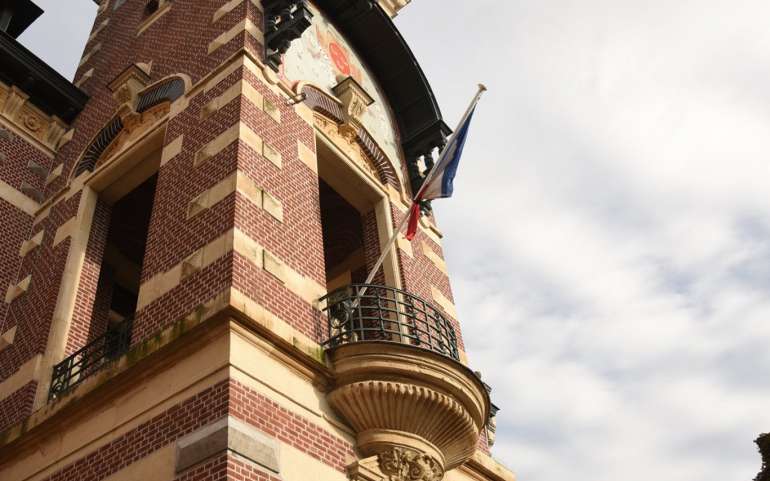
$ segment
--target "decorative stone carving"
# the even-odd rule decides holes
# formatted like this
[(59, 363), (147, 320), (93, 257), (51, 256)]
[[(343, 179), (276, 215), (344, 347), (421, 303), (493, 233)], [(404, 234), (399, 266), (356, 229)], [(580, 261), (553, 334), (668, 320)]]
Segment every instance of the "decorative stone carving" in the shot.
[(385, 451), (378, 456), (380, 469), (388, 477), (390, 481), (439, 481), (444, 477), (444, 472), (439, 462), (429, 456), (413, 451), (401, 448), (394, 448), (390, 450)]
[[(381, 182), (394, 186), (398, 191), (402, 190), (401, 178), (398, 174), (397, 169), (382, 149), (368, 132), (364, 126), (357, 130), (355, 141), (367, 162), (372, 165), (378, 173), (377, 177)], [(326, 93), (311, 85), (304, 85), (298, 91), (305, 96), (305, 104), (312, 110), (320, 114), (315, 117), (317, 126), (320, 118), (327, 122), (331, 120), (337, 125), (344, 122), (345, 115), (341, 103)]]
[(121, 103), (115, 116), (94, 138), (73, 172), (76, 177), (86, 171), (93, 171), (100, 159), (109, 157), (134, 142), (165, 119), (170, 111), (171, 103), (185, 94), (185, 81), (180, 77), (171, 77), (142, 90), (149, 77), (148, 73), (150, 66), (146, 64), (134, 64), (115, 79), (110, 85), (116, 100)]
[(149, 75), (141, 68), (137, 64), (132, 64), (114, 79), (108, 86), (113, 93), (113, 97), (119, 105), (118, 110), (119, 115), (135, 111), (140, 91), (146, 86), (149, 81)]
[[(376, 456), (382, 479), (388, 481), (440, 481), (445, 472), (466, 462), (475, 452), (481, 430), (487, 423), (490, 407), (489, 395), (481, 382), (467, 367), (451, 359), (413, 346), (382, 342), (360, 342), (340, 346), (328, 351), (335, 375), (335, 386), (328, 395), (329, 404), (346, 420), (356, 433), (356, 447), (365, 456)], [(364, 464), (368, 473), (372, 471), (371, 463)], [(368, 481), (368, 477), (360, 477), (356, 478)]]
[(25, 127), (33, 133), (39, 132), (42, 126), (42, 122), (38, 117), (33, 114), (28, 114), (23, 117), (23, 122)]
[[(111, 142), (99, 157), (99, 159), (111, 157), (115, 153), (120, 152), (126, 146), (131, 144), (135, 141), (140, 138), (149, 130), (165, 118), (169, 111), (169, 104), (161, 104), (141, 113), (137, 113), (131, 112), (121, 117), (123, 128)], [(95, 165), (100, 164), (97, 161)]]
[(339, 125), (340, 133), (351, 142), (355, 140), (362, 127), (361, 120), (362, 115), (366, 112), (368, 106), (374, 103), (374, 99), (351, 77), (347, 77), (333, 88), (334, 93), (342, 103), (343, 108), (342, 111), (343, 116), (341, 125)]
[(28, 101), (28, 95), (16, 87), (10, 87), (0, 82), (0, 118), (16, 128), (19, 133), (29, 142), (51, 152), (55, 152), (58, 148), (61, 140), (66, 131), (66, 125), (57, 117), (47, 115)]
[(368, 156), (354, 139), (351, 139), (343, 135), (338, 124), (325, 118), (321, 115), (315, 115), (315, 123), (336, 146), (373, 178), (378, 180), (382, 180), (377, 168), (373, 165)]
[(441, 481), (444, 476), (444, 471), (440, 463), (431, 457), (410, 449), (399, 447), (394, 447), (379, 454), (353, 463), (347, 467), (348, 478), (352, 481)]

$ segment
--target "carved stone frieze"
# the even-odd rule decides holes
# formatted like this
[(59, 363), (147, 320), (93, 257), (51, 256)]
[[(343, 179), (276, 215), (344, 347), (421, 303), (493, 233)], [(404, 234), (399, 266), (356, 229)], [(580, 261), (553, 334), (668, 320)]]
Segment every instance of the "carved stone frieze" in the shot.
[(15, 128), (17, 133), (25, 137), (27, 141), (52, 153), (57, 150), (67, 129), (67, 125), (57, 117), (48, 115), (33, 105), (28, 100), (28, 95), (16, 87), (10, 87), (0, 82), (0, 116), (6, 123)]
[(105, 159), (124, 149), (128, 145), (133, 144), (136, 140), (140, 138), (159, 122), (163, 120), (169, 111), (169, 104), (162, 104), (142, 113), (137, 113), (133, 112), (126, 114), (121, 117), (123, 127), (120, 132), (99, 157)]
[(366, 172), (371, 175), (373, 179), (380, 180), (380, 175), (376, 167), (370, 160), (367, 154), (356, 140), (355, 138), (352, 139), (345, 135), (339, 124), (326, 118), (323, 115), (315, 114), (315, 124), (332, 142), (335, 146), (341, 150), (360, 167)]

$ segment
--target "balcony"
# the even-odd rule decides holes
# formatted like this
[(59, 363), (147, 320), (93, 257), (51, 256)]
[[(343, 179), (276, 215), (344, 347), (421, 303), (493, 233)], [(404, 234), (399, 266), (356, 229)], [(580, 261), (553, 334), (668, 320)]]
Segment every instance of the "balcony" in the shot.
[(325, 310), (328, 317), (328, 339), (323, 346), (328, 349), (355, 342), (368, 341), (394, 342), (419, 347), (448, 357), (459, 362), (456, 334), (453, 327), (440, 310), (418, 297), (401, 290), (382, 286), (358, 284), (339, 289), (323, 298), (327, 306)]
[(49, 402), (57, 399), (96, 373), (104, 366), (111, 361), (119, 358), (128, 351), (130, 345), (133, 319), (130, 318), (108, 328), (107, 332), (68, 357), (58, 364), (54, 366), (49, 394)]
[(461, 363), (454, 328), (442, 311), (420, 298), (402, 290), (374, 285), (352, 285), (333, 292), (323, 299), (328, 320), (328, 338), (324, 345), (334, 373), (334, 383), (327, 400), (356, 432), (358, 449), (366, 458), (348, 467), (352, 480), (390, 479), (395, 480), (440, 481), (445, 472), (466, 462), (475, 452), (480, 432), (488, 421), (492, 406), (485, 386), (473, 372)]

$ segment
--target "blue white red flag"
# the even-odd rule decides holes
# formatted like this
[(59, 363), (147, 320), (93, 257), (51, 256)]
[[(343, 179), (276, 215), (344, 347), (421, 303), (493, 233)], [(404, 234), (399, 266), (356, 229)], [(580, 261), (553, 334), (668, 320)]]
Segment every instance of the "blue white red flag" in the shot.
[(406, 238), (411, 241), (416, 234), (420, 216), (420, 203), (424, 201), (451, 197), (454, 189), (453, 184), (468, 134), (470, 124), (478, 101), (485, 88), (482, 85), (479, 91), (454, 134), (442, 152), (434, 167), (428, 174), (423, 185), (413, 200), (411, 208)]

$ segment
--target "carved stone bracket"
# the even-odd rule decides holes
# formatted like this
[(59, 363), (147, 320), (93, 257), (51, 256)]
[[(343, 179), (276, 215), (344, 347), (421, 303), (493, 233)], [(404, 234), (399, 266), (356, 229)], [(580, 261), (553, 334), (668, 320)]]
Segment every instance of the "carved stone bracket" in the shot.
[(147, 84), (150, 78), (147, 72), (142, 69), (139, 65), (133, 64), (126, 69), (113, 80), (108, 86), (113, 93), (113, 97), (119, 105), (118, 110), (118, 115), (125, 115), (131, 112), (134, 112), (138, 101), (139, 93)]
[(354, 481), (440, 481), (446, 471), (461, 465), (471, 458), (476, 450), (480, 431), (484, 428), (490, 412), (489, 396), (479, 378), (464, 366), (448, 358), (410, 346), (392, 343), (360, 342), (337, 347), (329, 353), (335, 375), (335, 384), (327, 398), (331, 406), (345, 419), (356, 434), (356, 447), (363, 456), (372, 456), (378, 462), (374, 465), (371, 458), (352, 465), (357, 477), (350, 476)]
[(343, 115), (342, 122), (339, 126), (340, 133), (351, 142), (355, 140), (362, 126), (360, 119), (366, 111), (368, 107), (374, 103), (374, 100), (354, 78), (348, 76), (333, 88), (334, 93), (342, 103), (343, 108), (342, 111)]
[(275, 71), (279, 70), (282, 55), (287, 52), (292, 42), (300, 37), (305, 30), (310, 27), (313, 15), (307, 6), (306, 0), (264, 0), (263, 5), (265, 16), (265, 33), (266, 63)]
[(444, 476), (444, 470), (440, 462), (429, 456), (410, 449), (397, 447), (383, 451), (377, 455), (355, 462), (347, 467), (348, 475), (351, 481), (441, 481)]
[(440, 463), (435, 459), (427, 455), (401, 448), (394, 448), (382, 453), (378, 456), (379, 460), (380, 469), (384, 474), (388, 476), (390, 481), (440, 481), (444, 475), (444, 471)]

